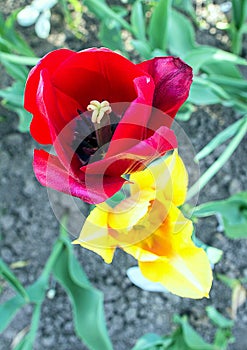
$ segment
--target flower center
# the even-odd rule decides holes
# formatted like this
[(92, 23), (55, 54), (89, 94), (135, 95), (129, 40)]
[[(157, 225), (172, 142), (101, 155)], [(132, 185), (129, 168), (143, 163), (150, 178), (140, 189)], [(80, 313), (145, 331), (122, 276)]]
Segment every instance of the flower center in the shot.
[(87, 105), (87, 110), (91, 112), (93, 112), (92, 115), (92, 122), (95, 123), (100, 124), (101, 120), (103, 119), (104, 115), (109, 115), (112, 111), (112, 109), (108, 101), (106, 101), (100, 102), (96, 100), (92, 100), (88, 106)]
[(75, 151), (84, 165), (88, 164), (89, 160), (93, 162), (103, 158), (107, 150), (113, 134), (118, 123), (116, 116), (112, 113), (112, 109), (109, 102), (107, 101), (100, 102), (96, 100), (92, 100), (87, 107), (87, 111), (92, 112), (92, 116), (88, 113), (82, 113), (79, 109), (78, 111), (79, 115), (76, 120), (76, 123), (74, 133), (74, 138), (72, 144), (72, 146)]

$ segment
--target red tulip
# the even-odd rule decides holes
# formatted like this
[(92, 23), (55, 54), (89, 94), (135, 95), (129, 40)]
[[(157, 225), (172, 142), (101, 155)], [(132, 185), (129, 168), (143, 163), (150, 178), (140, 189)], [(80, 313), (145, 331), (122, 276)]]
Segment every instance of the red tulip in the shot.
[(170, 57), (160, 57), (138, 64), (134, 64), (120, 55), (104, 48), (98, 49), (93, 48), (76, 53), (65, 48), (48, 53), (31, 71), (26, 84), (24, 107), (33, 114), (30, 130), (34, 139), (41, 144), (53, 145), (56, 155), (50, 154), (43, 149), (34, 151), (34, 172), (42, 185), (70, 194), (90, 203), (98, 203), (104, 201), (120, 189), (126, 180), (122, 175), (141, 170), (149, 163), (177, 146), (175, 135), (170, 129), (171, 121), (181, 105), (187, 99), (192, 79), (192, 69), (178, 58)]

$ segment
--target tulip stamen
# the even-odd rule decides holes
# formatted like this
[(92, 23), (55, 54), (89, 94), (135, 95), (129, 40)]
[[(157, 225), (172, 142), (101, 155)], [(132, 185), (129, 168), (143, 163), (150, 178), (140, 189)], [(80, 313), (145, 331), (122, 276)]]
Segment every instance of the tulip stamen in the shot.
[(100, 102), (96, 100), (92, 100), (88, 106), (87, 105), (87, 110), (91, 112), (92, 112), (92, 122), (95, 123), (100, 124), (100, 123), (103, 118), (105, 114), (108, 115), (112, 112), (112, 109), (108, 101), (106, 101)]
[(105, 100), (101, 102), (94, 100), (93, 99), (87, 107), (87, 111), (92, 112), (91, 122), (92, 121), (95, 130), (98, 147), (100, 148), (110, 142), (110, 141), (112, 137), (111, 125), (110, 114), (112, 111), (112, 109), (108, 101)]

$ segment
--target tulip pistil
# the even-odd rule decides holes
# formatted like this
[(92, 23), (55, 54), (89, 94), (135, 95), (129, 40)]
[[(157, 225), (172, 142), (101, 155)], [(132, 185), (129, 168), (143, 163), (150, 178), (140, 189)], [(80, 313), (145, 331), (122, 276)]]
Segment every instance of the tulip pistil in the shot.
[(100, 102), (96, 100), (92, 100), (88, 106), (87, 105), (87, 110), (91, 112), (92, 112), (92, 122), (95, 123), (100, 124), (100, 123), (103, 118), (105, 114), (107, 115), (111, 113), (112, 111), (111, 107), (108, 101), (106, 101)]

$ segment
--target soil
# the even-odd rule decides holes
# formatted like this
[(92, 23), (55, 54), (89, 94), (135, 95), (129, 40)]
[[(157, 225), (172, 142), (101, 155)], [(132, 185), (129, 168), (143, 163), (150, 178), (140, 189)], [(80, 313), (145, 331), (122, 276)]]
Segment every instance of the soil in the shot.
[[(52, 245), (58, 235), (59, 226), (50, 204), (46, 189), (36, 181), (32, 168), (33, 149), (36, 145), (29, 134), (21, 134), (18, 130), (18, 116), (0, 107), (1, 122), (0, 127), (0, 177), (1, 191), (0, 213), (1, 257), (8, 265), (18, 261), (28, 261), (27, 266), (13, 270), (25, 287), (34, 282), (41, 272), (45, 262), (50, 254)], [(105, 293), (105, 315), (110, 336), (115, 350), (126, 350), (131, 349), (139, 337), (148, 332), (167, 334), (173, 329), (172, 318), (174, 314), (187, 314), (191, 323), (207, 341), (212, 341), (215, 329), (206, 317), (205, 306), (213, 305), (228, 318), (231, 305), (231, 290), (215, 278), (209, 299), (195, 301), (178, 297), (171, 294), (146, 292), (133, 285), (126, 275), (126, 269), (137, 264), (135, 260), (118, 249), (112, 265), (105, 264), (100, 257), (89, 251), (75, 246), (75, 253), (93, 285)], [(66, 294), (60, 286), (56, 284), (56, 293), (53, 299), (46, 298), (43, 305), (40, 323), (34, 350), (71, 350), (87, 349), (74, 334), (70, 302)], [(215, 217), (199, 220), (197, 227), (197, 234), (206, 243), (223, 250), (224, 254), (222, 259), (215, 267), (215, 274), (220, 273), (233, 278), (247, 277), (247, 262), (246, 258), (247, 240), (229, 240), (218, 229), (218, 223)], [(88, 12), (83, 14), (83, 23), (86, 23), (87, 34), (81, 41), (75, 38), (68, 28), (64, 29), (63, 15), (57, 5), (53, 12), (51, 36), (46, 40), (41, 40), (35, 36), (33, 28), (18, 28), (37, 54), (41, 56), (57, 47), (67, 47), (77, 50), (93, 46), (100, 46), (97, 36), (97, 23)], [(197, 108), (188, 122), (178, 122), (191, 141), (196, 152), (208, 143), (218, 133), (239, 118), (234, 110), (218, 105)], [(243, 158), (247, 151), (246, 138), (221, 170), (202, 191), (199, 198), (199, 203), (217, 199), (222, 199), (246, 189), (246, 164)], [(17, 333), (30, 324), (32, 308), (30, 305), (21, 310), (1, 336), (0, 350), (11, 350), (11, 344)], [(233, 331), (236, 340), (228, 350), (246, 350), (247, 308), (246, 303), (239, 308)], [(15, 9), (28, 3), (27, 1), (13, 1), (9, 0), (0, 6), (0, 11), (6, 16)], [(221, 148), (199, 163), (202, 174), (222, 152)], [(198, 34), (198, 41), (208, 40), (210, 44), (215, 43), (214, 37), (207, 31)], [(4, 284), (0, 298), (3, 302), (12, 295), (10, 289)], [(7, 87), (10, 80), (1, 66), (1, 88)], [(60, 200), (60, 211), (66, 210), (68, 205), (65, 197)]]

